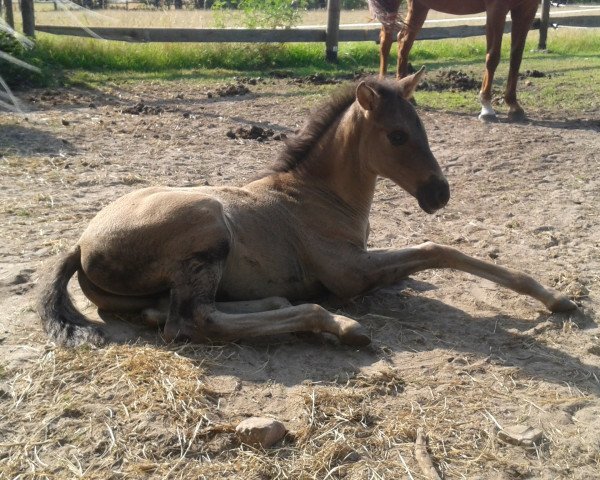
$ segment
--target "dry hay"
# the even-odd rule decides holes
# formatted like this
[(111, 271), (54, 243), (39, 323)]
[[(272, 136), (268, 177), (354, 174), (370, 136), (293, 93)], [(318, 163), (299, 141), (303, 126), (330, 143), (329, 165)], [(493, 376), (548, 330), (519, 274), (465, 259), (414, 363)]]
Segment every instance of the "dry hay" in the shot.
[(568, 386), (551, 392), (544, 383), (520, 376), (519, 369), (495, 364), (489, 358), (477, 360), (472, 356), (453, 358), (440, 352), (437, 364), (400, 371), (384, 364), (371, 374), (365, 372), (324, 383), (304, 382), (296, 391), (295, 400), (302, 410), (300, 429), (293, 430), (278, 447), (265, 451), (240, 445), (234, 434), (235, 422), (220, 412), (218, 389), (211, 385), (207, 370), (224, 359), (225, 347), (216, 347), (120, 345), (101, 349), (62, 350), (49, 347), (36, 363), (22, 369), (3, 372), (5, 390), (0, 391), (2, 414), (12, 427), (0, 434), (0, 478), (13, 478), (20, 474), (30, 478), (200, 478), (316, 478), (425, 478), (416, 462), (414, 446), (418, 428), (427, 433), (431, 458), (438, 471), (448, 478), (471, 478), (475, 473), (494, 472), (513, 478), (535, 475), (542, 466), (562, 472), (584, 466), (600, 468), (600, 453), (590, 445), (589, 451), (573, 452), (558, 426), (544, 424), (544, 440), (532, 450), (503, 443), (497, 436), (500, 425), (492, 411), (506, 416), (508, 409), (522, 422), (532, 422), (538, 413), (561, 407), (586, 405), (587, 394)]

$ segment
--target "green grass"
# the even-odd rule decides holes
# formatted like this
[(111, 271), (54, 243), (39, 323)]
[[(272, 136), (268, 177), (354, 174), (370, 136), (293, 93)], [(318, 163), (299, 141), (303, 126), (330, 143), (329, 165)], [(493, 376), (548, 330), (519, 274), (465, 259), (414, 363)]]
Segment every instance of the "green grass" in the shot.
[[(227, 79), (237, 75), (264, 76), (275, 70), (285, 70), (298, 76), (316, 73), (331, 75), (349, 75), (356, 71), (376, 72), (378, 63), (378, 46), (369, 42), (340, 44), (339, 63), (332, 66), (324, 60), (324, 44), (249, 45), (223, 44), (133, 44), (56, 36), (40, 34), (35, 49), (27, 54), (26, 59), (45, 69), (44, 82), (60, 80), (66, 83), (81, 83), (96, 87), (107, 81), (157, 81), (184, 80), (203, 82)], [(538, 34), (531, 32), (521, 70), (536, 69), (551, 74), (551, 78), (531, 78), (531, 86), (520, 84), (520, 96), (524, 103), (545, 110), (594, 111), (600, 109), (598, 87), (600, 83), (600, 35), (592, 31), (549, 31), (549, 53), (535, 52)], [(484, 68), (485, 38), (470, 38), (420, 42), (412, 49), (411, 60), (416, 66), (425, 65), (430, 73), (439, 69), (460, 69), (480, 80)], [(449, 92), (419, 92), (419, 103), (427, 107), (447, 110), (473, 112), (476, 92), (457, 93)], [(507, 73), (510, 42), (506, 34), (502, 54), (503, 60), (499, 66), (494, 85), (495, 93), (500, 95)], [(395, 52), (390, 60), (392, 72), (396, 59)]]

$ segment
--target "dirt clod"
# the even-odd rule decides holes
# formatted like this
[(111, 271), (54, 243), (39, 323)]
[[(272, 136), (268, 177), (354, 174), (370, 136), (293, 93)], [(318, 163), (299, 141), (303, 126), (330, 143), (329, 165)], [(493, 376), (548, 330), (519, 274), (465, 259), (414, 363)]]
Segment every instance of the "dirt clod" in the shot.
[(259, 446), (263, 448), (269, 448), (283, 438), (286, 433), (286, 429), (283, 423), (273, 419), (264, 417), (252, 417), (241, 422), (236, 428), (236, 432), (241, 442), (253, 446)]
[(135, 115), (159, 115), (163, 113), (164, 109), (159, 106), (154, 106), (146, 105), (143, 101), (139, 101), (139, 102), (132, 106), (126, 107), (121, 110), (121, 113), (125, 113)]
[(520, 78), (542, 78), (546, 77), (548, 78), (552, 77), (548, 74), (544, 72), (537, 70), (533, 69), (535, 70), (527, 70), (524, 72), (520, 74)]
[(441, 70), (433, 78), (429, 78), (421, 83), (419, 89), (427, 91), (464, 91), (477, 90), (480, 86), (480, 82), (464, 72), (457, 70)]
[(255, 140), (262, 142), (270, 139), (277, 140), (282, 140), (286, 138), (285, 133), (280, 133), (276, 134), (272, 129), (265, 128), (255, 125), (253, 125), (250, 129), (243, 127), (239, 127), (235, 130), (231, 129), (226, 134), (226, 136), (232, 139), (242, 139)]
[(315, 73), (307, 76), (296, 78), (291, 79), (289, 83), (294, 84), (303, 84), (320, 85), (339, 84), (344, 80), (334, 77), (330, 77), (325, 75), (321, 73)]
[(235, 84), (230, 84), (220, 87), (213, 91), (208, 91), (206, 94), (208, 98), (212, 98), (215, 96), (226, 97), (247, 95), (245, 94), (251, 93), (250, 89), (241, 83)]

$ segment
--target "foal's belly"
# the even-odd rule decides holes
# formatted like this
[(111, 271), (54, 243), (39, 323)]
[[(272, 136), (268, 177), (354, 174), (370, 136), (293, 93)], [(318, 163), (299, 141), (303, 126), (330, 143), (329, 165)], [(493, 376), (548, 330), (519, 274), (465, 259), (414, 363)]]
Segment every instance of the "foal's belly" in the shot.
[(285, 297), (290, 300), (305, 300), (317, 298), (325, 293), (325, 289), (319, 280), (301, 266), (300, 262), (294, 260), (294, 255), (274, 255), (270, 258), (265, 259), (255, 255), (253, 257), (233, 254), (228, 257), (218, 291), (217, 298), (222, 301), (247, 300), (260, 299), (273, 296)]

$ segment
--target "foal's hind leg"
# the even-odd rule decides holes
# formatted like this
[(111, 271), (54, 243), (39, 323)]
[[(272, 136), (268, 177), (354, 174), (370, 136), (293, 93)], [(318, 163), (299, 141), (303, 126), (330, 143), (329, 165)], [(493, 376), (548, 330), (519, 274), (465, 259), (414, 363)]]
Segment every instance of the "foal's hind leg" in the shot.
[(220, 302), (216, 302), (216, 307), (219, 312), (228, 313), (255, 313), (276, 310), (283, 308), (291, 307), (292, 305), (288, 300), (282, 297), (268, 297), (263, 299), (246, 301)]
[[(327, 332), (338, 336), (342, 342), (353, 345), (367, 345), (370, 340), (359, 323), (349, 318), (332, 314), (318, 305), (283, 306), (285, 301), (279, 298), (263, 300), (261, 306), (280, 306), (284, 308), (264, 312), (235, 314), (222, 312), (216, 309), (215, 297), (222, 270), (223, 261), (208, 264), (196, 259), (189, 259), (182, 267), (173, 280), (168, 317), (164, 329), (164, 336), (167, 341), (181, 340), (199, 343), (209, 340), (230, 340), (256, 336), (307, 331), (312, 332)], [(257, 308), (262, 302), (235, 302), (233, 307)]]
[[(216, 302), (215, 305), (216, 310), (226, 313), (253, 313), (274, 310), (291, 306), (291, 304), (287, 299), (280, 297), (270, 297), (259, 300), (228, 302)], [(166, 323), (168, 315), (169, 304), (168, 299), (157, 308), (147, 308), (142, 311), (142, 317), (148, 325), (164, 327)]]
[(363, 327), (356, 321), (344, 316), (332, 314), (319, 305), (313, 304), (304, 304), (265, 312), (245, 314), (232, 314), (216, 311), (212, 312), (207, 332), (210, 339), (231, 340), (243, 338), (297, 332), (326, 332), (337, 336), (341, 342), (348, 345), (361, 346), (369, 344), (370, 340)]

